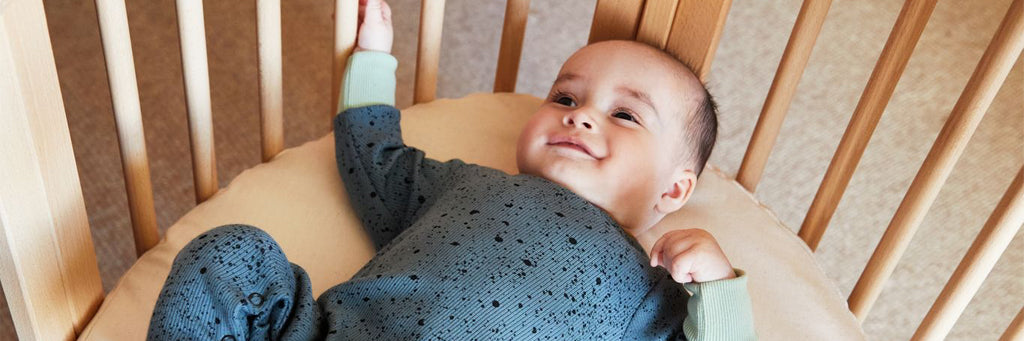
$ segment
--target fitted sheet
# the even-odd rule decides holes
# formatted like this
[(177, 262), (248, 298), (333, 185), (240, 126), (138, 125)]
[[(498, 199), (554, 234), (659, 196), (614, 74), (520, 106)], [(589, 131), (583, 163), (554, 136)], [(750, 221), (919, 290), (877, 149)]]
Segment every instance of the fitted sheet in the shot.
[[(373, 247), (351, 208), (335, 164), (333, 136), (329, 135), (282, 152), (271, 161), (244, 171), (208, 200), (187, 213), (169, 228), (160, 243), (141, 257), (125, 274), (107, 297), (79, 340), (143, 340), (155, 302), (177, 252), (196, 236), (216, 226), (239, 223), (257, 226), (269, 233), (281, 246), (290, 261), (303, 267), (309, 273), (314, 296), (349, 278), (373, 256)], [(693, 196), (683, 209), (668, 216), (654, 228), (660, 231), (697, 227), (705, 228), (714, 235), (734, 266), (746, 270), (758, 336), (764, 340), (864, 340), (863, 332), (839, 291), (824, 273), (805, 244), (768, 209), (737, 183), (712, 164), (701, 176)], [(515, 173), (515, 141), (521, 128), (543, 100), (529, 95), (480, 93), (457, 99), (443, 99), (403, 109), (402, 130), (406, 144), (425, 150), (428, 157), (444, 161), (454, 158)]]

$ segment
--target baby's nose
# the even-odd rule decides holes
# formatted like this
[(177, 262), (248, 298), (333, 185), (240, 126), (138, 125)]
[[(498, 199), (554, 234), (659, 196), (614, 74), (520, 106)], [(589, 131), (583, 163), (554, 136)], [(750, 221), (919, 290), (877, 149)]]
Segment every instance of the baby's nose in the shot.
[(571, 126), (582, 125), (586, 129), (592, 129), (593, 125), (591, 121), (587, 115), (573, 112), (565, 116), (564, 122), (567, 126)]
[[(580, 123), (584, 126), (584, 127), (588, 129), (592, 128), (592, 125), (588, 122), (584, 122), (586, 121)], [(571, 118), (568, 119), (568, 124), (573, 125), (575, 125), (576, 122)]]

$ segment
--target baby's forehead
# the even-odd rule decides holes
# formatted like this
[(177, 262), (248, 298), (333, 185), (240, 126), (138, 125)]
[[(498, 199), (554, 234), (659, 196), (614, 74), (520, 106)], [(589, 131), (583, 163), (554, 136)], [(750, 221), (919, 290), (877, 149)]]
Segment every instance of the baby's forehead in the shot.
[(620, 87), (656, 97), (678, 98), (683, 97), (700, 97), (703, 93), (703, 86), (689, 67), (664, 51), (636, 41), (606, 41), (585, 46), (572, 55), (562, 66), (554, 84), (564, 81), (578, 81)]

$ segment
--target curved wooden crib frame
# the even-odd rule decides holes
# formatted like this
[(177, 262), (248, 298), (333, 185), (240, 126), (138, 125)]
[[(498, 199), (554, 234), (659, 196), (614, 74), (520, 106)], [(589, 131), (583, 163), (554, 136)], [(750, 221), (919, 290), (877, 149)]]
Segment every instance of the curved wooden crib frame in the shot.
[[(71, 142), (41, 0), (0, 0), (0, 149), (0, 276), (21, 340), (66, 340), (75, 338), (89, 322), (104, 297)], [(976, 68), (849, 298), (851, 310), (862, 322), (1019, 55), (1024, 47), (1024, 0), (1015, 0)], [(815, 250), (938, 0), (908, 0), (902, 9), (798, 234)], [(589, 40), (634, 39), (662, 48), (693, 66), (705, 80), (732, 0), (598, 0)], [(123, 0), (96, 0), (125, 176), (137, 253), (141, 255), (158, 242), (158, 235), (125, 7)], [(913, 339), (941, 339), (947, 334), (1024, 221), (1024, 169), (1020, 170), (916, 332)], [(832, 0), (805, 0), (801, 9), (736, 179), (752, 193), (758, 182)], [(217, 191), (202, 0), (177, 0), (182, 61), (185, 78), (197, 204)], [(257, 0), (262, 153), (264, 162), (283, 150), (280, 0)], [(414, 100), (417, 104), (435, 99), (444, 0), (423, 0)], [(508, 0), (493, 91), (514, 92), (530, 0)], [(358, 0), (336, 0), (333, 93), (337, 94), (345, 62), (355, 43)], [(1003, 334), (1003, 339), (1024, 339), (1024, 308)]]

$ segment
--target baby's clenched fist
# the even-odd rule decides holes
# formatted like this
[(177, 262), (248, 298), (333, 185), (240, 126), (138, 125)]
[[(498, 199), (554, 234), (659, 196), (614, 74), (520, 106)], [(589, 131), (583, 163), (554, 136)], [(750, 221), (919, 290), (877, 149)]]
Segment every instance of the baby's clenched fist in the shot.
[(360, 0), (357, 46), (359, 50), (366, 50), (390, 53), (393, 41), (393, 31), (390, 6), (383, 0)]
[(684, 229), (670, 231), (662, 236), (654, 245), (651, 250), (651, 267), (662, 266), (668, 270), (675, 281), (681, 283), (695, 282), (699, 283), (736, 277), (732, 266), (715, 239), (710, 233), (702, 229)]

